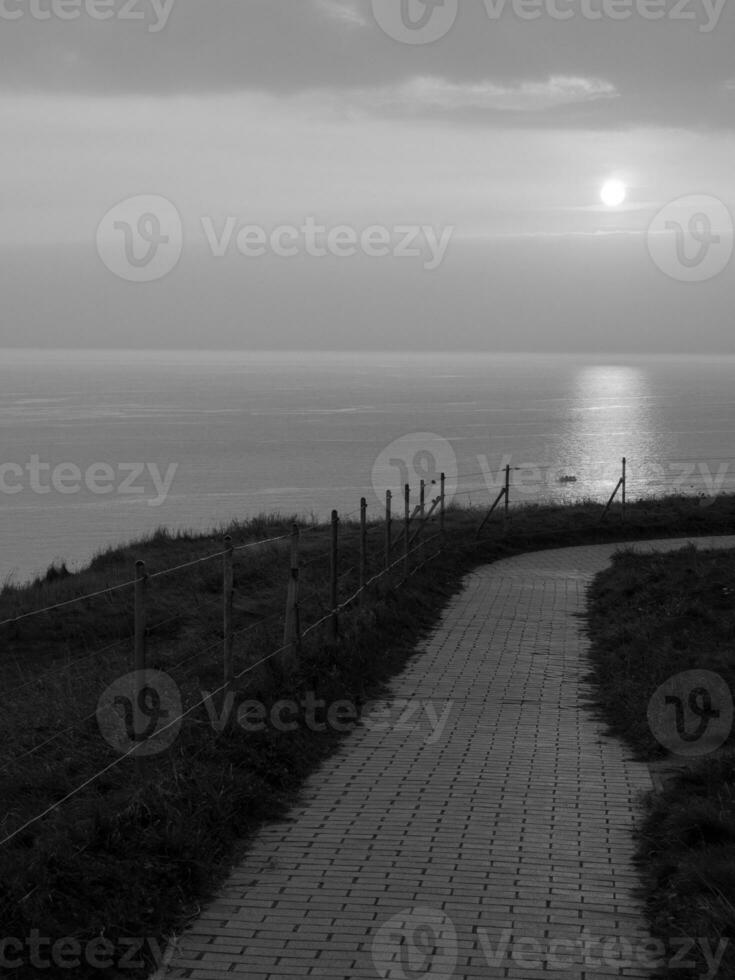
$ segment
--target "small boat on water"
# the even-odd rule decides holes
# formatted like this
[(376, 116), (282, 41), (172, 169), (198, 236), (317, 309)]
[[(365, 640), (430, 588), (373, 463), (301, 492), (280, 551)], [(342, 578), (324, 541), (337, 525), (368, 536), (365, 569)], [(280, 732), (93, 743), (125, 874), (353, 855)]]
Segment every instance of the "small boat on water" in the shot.
[(577, 476), (568, 475), (559, 477), (559, 483), (566, 484), (572, 484), (578, 482)]

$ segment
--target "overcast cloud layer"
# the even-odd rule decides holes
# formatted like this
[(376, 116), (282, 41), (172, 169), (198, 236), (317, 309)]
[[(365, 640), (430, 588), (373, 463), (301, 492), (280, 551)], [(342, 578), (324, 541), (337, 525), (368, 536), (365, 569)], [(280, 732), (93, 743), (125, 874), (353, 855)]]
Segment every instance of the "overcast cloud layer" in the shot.
[[(735, 262), (699, 284), (676, 281), (652, 261), (647, 233), (660, 210), (683, 197), (708, 194), (718, 221), (735, 209), (735, 0), (444, 0), (444, 13), (458, 7), (452, 27), (431, 45), (400, 44), (374, 12), (398, 10), (399, 0), (313, 0), (0, 0), (0, 175), (2, 182), (0, 343), (103, 346), (446, 347), (454, 335), (463, 347), (549, 349), (682, 349), (735, 350), (731, 319)], [(451, 245), (434, 270), (405, 258), (254, 258), (236, 249), (237, 232), (250, 224), (301, 229), (309, 219), (327, 227), (347, 226), (358, 236), (371, 225), (431, 227), (439, 237), (451, 228)], [(158, 282), (121, 282), (100, 260), (98, 226), (117, 203), (141, 195), (162, 195), (181, 216), (184, 259)], [(614, 179), (627, 188), (626, 203), (611, 208), (600, 203), (601, 186)], [(235, 230), (226, 249), (211, 246), (227, 228)], [(732, 241), (727, 220), (707, 231)], [(418, 0), (406, 0), (413, 14), (422, 11)]]
[[(527, 94), (538, 90), (538, 107), (549, 122), (593, 126), (632, 124), (730, 126), (735, 116), (734, 68), (735, 5), (727, 0), (522, 0), (459, 0), (459, 14), (449, 34), (432, 44), (412, 47), (389, 39), (376, 23), (369, 0), (105, 0), (119, 16), (100, 22), (84, 11), (91, 0), (62, 0), (76, 20), (35, 20), (31, 4), (50, 9), (53, 0), (4, 0), (4, 16), (17, 18), (0, 20), (0, 85), (43, 92), (193, 94), (255, 90), (293, 96), (317, 90), (363, 110), (406, 114), (463, 111), (481, 123), (519, 113), (525, 125), (541, 121), (527, 118), (535, 103)], [(574, 81), (551, 84), (551, 89), (577, 89), (579, 100), (548, 97), (543, 90), (553, 78)]]

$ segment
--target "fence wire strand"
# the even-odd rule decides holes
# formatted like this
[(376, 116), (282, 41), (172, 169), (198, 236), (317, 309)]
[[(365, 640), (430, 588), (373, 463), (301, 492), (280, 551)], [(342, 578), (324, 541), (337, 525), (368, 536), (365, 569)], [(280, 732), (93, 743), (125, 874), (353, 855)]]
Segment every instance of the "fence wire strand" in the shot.
[(112, 586), (99, 591), (81, 596), (45, 607), (24, 613), (0, 622), (0, 627), (11, 625), (36, 616), (65, 608), (74, 604), (98, 598), (107, 595), (115, 593), (124, 589), (131, 588), (136, 584), (134, 580), (116, 586)]

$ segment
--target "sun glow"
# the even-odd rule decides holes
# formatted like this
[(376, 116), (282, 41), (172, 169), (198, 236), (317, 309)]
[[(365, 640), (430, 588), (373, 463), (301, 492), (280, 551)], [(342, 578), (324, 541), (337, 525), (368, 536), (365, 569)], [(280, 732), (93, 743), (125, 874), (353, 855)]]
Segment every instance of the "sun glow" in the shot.
[(600, 193), (600, 197), (603, 203), (609, 207), (616, 207), (622, 204), (626, 200), (627, 194), (627, 189), (624, 183), (618, 179), (613, 179), (606, 182), (602, 187)]

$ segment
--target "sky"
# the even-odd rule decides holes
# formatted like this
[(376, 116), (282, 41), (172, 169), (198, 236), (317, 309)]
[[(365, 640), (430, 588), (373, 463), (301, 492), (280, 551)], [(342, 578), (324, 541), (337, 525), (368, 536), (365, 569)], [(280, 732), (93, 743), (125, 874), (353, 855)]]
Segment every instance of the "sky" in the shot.
[(735, 101), (735, 13), (731, 0), (275, 0), (0, 0), (0, 172), (3, 190), (0, 229), (0, 342), (8, 346), (338, 349), (433, 349), (735, 352), (732, 318)]

